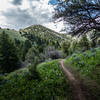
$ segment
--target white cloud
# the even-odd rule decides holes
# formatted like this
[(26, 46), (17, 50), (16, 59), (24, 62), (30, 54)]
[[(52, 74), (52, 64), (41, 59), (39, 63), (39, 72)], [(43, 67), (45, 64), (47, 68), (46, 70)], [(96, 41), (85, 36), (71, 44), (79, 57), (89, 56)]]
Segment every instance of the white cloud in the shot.
[[(62, 22), (59, 24), (60, 23), (56, 24), (52, 23), (54, 22), (50, 22), (52, 17), (53, 7), (52, 5), (48, 5), (49, 0), (22, 0), (22, 2), (20, 3), (15, 2), (12, 0), (2, 0), (2, 1), (0, 0), (0, 26), (3, 27), (15, 28), (17, 29), (24, 28), (31, 25), (36, 24), (40, 24), (52, 29), (52, 30), (59, 31), (60, 31), (61, 27), (62, 28), (63, 24)], [(16, 4), (11, 3), (13, 2)], [(14, 0), (16, 1), (18, 0)]]
[(51, 29), (57, 31), (55, 32), (59, 32), (63, 29), (61, 28), (65, 28), (63, 27), (64, 25), (62, 20), (61, 22), (55, 23), (52, 22), (48, 23), (44, 23), (43, 25)]
[(7, 1), (9, 0), (0, 0), (0, 27), (5, 27), (10, 26), (6, 23), (6, 19), (5, 16), (2, 15), (2, 12), (7, 11), (7, 9), (15, 7), (8, 1), (12, 1), (11, 0)]
[(12, 3), (11, 5), (9, 1), (10, 1), (12, 0), (7, 1), (9, 0), (0, 0), (0, 11), (4, 11), (8, 9), (9, 8), (13, 7)]

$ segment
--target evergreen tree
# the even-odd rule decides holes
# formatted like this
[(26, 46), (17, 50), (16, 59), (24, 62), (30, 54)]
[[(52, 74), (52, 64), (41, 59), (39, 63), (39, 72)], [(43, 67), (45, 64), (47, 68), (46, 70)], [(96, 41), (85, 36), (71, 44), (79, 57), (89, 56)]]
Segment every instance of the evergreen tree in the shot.
[(4, 72), (10, 72), (17, 68), (18, 66), (17, 65), (19, 60), (18, 56), (17, 49), (14, 43), (4, 31), (2, 32), (4, 33), (0, 34), (0, 70), (2, 70)]
[(25, 57), (28, 51), (32, 46), (31, 42), (28, 40), (26, 40), (23, 47), (23, 55), (22, 59), (24, 62), (25, 58)]
[(78, 44), (76, 40), (72, 40), (74, 41), (71, 41), (69, 49), (69, 53), (70, 55), (78, 50), (77, 44)]
[(67, 55), (69, 54), (69, 49), (70, 45), (69, 41), (66, 41), (62, 43), (61, 48), (64, 54)]
[(24, 42), (17, 39), (14, 39), (16, 47), (18, 52), (18, 56), (21, 61), (22, 58), (23, 50), (23, 46)]
[(78, 44), (80, 49), (82, 50), (80, 51), (84, 51), (89, 49), (89, 40), (88, 40), (86, 35), (83, 35), (83, 36), (79, 42), (79, 44)]
[(40, 79), (40, 78), (39, 74), (37, 70), (37, 66), (39, 63), (39, 58), (37, 57), (35, 57), (33, 62), (29, 67), (29, 78), (30, 80), (35, 79), (41, 80)]
[(96, 47), (97, 46), (97, 42), (100, 37), (100, 31), (94, 30), (93, 31), (90, 35), (90, 37), (92, 44), (91, 42), (91, 47)]

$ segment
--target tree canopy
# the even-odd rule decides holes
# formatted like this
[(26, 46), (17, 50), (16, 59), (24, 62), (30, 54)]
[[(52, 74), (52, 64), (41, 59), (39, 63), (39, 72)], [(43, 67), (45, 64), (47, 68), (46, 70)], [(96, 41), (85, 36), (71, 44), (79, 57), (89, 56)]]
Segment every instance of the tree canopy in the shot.
[(60, 2), (57, 5), (55, 9), (55, 12), (54, 19), (62, 18), (61, 19), (68, 24), (70, 24), (71, 28), (71, 31), (72, 35), (77, 35), (77, 34), (79, 35), (84, 34), (89, 31), (93, 29), (99, 30), (100, 32), (100, 0), (57, 0)]
[(8, 35), (9, 34), (4, 33), (6, 32), (4, 30), (2, 34), (0, 34), (0, 71), (4, 73), (5, 72), (10, 72), (18, 68), (19, 66), (18, 65), (19, 61), (17, 49), (14, 42), (12, 41)]

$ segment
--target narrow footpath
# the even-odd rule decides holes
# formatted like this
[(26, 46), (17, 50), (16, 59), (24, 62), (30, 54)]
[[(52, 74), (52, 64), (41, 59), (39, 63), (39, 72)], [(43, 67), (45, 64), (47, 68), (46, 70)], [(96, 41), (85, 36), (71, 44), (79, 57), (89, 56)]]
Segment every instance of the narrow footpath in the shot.
[(74, 96), (73, 94), (73, 100), (87, 100), (85, 97), (83, 92), (81, 88), (80, 81), (79, 80), (75, 78), (74, 74), (73, 74), (66, 68), (64, 64), (64, 60), (61, 60), (60, 62), (62, 70), (63, 70), (67, 78), (68, 81), (69, 79), (69, 82), (72, 88)]

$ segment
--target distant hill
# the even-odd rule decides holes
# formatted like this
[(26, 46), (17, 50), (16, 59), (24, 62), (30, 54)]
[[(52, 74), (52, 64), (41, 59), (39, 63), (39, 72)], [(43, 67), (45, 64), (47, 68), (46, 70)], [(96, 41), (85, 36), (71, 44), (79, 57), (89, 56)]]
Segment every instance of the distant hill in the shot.
[(61, 42), (61, 41), (67, 39), (63, 37), (65, 36), (52, 30), (41, 25), (33, 25), (24, 29), (21, 29), (20, 32), (22, 32), (23, 35), (29, 34), (33, 34), (40, 37), (40, 38), (48, 40), (53, 40)]
[(4, 28), (3, 30), (1, 27), (0, 31), (0, 35), (4, 30), (6, 34), (7, 33), (13, 40), (16, 39), (21, 41), (25, 41), (26, 38), (21, 36), (21, 34), (17, 31), (13, 29), (8, 29)]
[(30, 26), (24, 29), (20, 29), (19, 31), (13, 30), (15, 29), (4, 28), (0, 28), (0, 32), (1, 34), (4, 30), (12, 39), (16, 39), (21, 41), (25, 41), (26, 40), (26, 36), (29, 35), (33, 35), (40, 38), (44, 40), (51, 41), (55, 41), (61, 43), (61, 41), (63, 41), (70, 38), (71, 37), (66, 34), (61, 34), (50, 29), (41, 25), (33, 25), (31, 26)]

